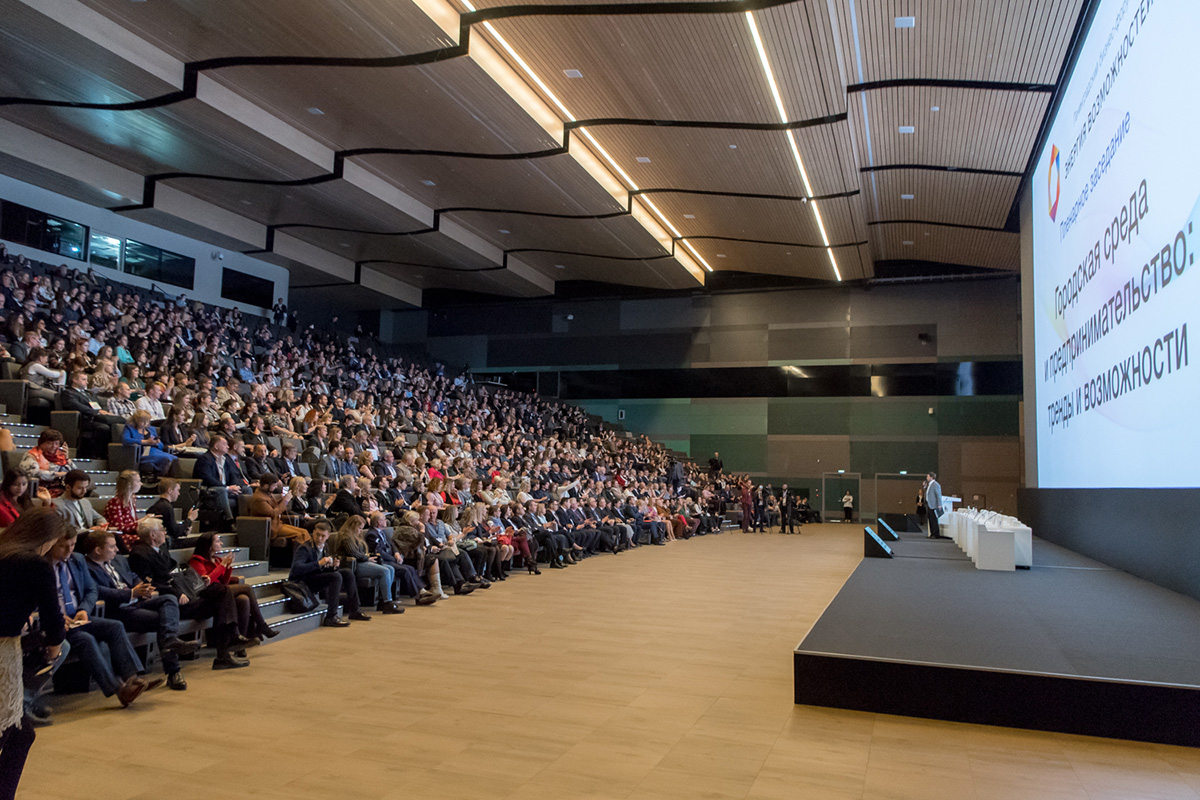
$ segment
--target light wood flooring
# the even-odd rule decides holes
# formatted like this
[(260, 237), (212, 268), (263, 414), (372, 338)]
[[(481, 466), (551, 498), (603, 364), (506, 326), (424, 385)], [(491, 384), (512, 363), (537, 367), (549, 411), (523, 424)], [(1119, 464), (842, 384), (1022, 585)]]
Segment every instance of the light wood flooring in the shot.
[(187, 666), (188, 692), (155, 691), (125, 710), (98, 695), (63, 698), (53, 726), (39, 730), (20, 796), (27, 798), (218, 800), (225, 798), (630, 798), (899, 798), (1091, 800), (1200, 797), (1200, 750), (795, 706), (792, 691), (792, 651), (861, 559), (860, 525), (806, 526), (801, 536), (730, 533), (591, 559), (567, 570), (515, 576), (487, 591), (338, 630), (322, 630), (262, 647), (247, 670), (213, 673), (205, 660)]

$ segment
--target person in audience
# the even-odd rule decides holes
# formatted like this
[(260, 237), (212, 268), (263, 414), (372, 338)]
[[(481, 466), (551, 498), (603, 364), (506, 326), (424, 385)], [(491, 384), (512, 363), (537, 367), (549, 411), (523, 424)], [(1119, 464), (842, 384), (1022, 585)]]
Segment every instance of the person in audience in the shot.
[(211, 583), (193, 570), (177, 571), (180, 565), (171, 554), (164, 527), (159, 519), (146, 517), (141, 520), (138, 527), (139, 542), (130, 553), (128, 561), (130, 569), (137, 575), (150, 581), (160, 593), (178, 597), (181, 619), (213, 619), (210, 640), (218, 653), (212, 664), (214, 670), (234, 669), (248, 666), (249, 660), (235, 656), (233, 651), (242, 648), (249, 642), (240, 635), (237, 604), (233, 596), (224, 585)]
[(208, 451), (197, 459), (193, 469), (194, 476), (199, 479), (206, 494), (212, 500), (227, 522), (233, 521), (236, 517), (236, 499), (242, 492), (242, 488), (238, 480), (237, 467), (229, 456), (229, 441), (224, 435), (213, 435), (210, 441)]
[[(136, 405), (131, 398), (131, 388), (127, 382), (119, 382), (115, 387), (107, 402), (105, 410), (111, 417), (115, 417), (123, 421), (137, 411)], [(92, 391), (97, 392), (103, 391), (92, 381)]]
[(199, 515), (199, 509), (194, 506), (190, 507), (181, 521), (176, 521), (175, 508), (181, 493), (181, 484), (177, 480), (170, 478), (163, 478), (158, 482), (159, 497), (146, 509), (145, 516), (150, 517), (155, 517), (161, 520), (170, 542), (175, 543), (189, 534)]
[(291, 496), (291, 486), (284, 487), (278, 476), (268, 472), (260, 476), (257, 486), (248, 503), (249, 513), (254, 516), (271, 518), (270, 534), (272, 538), (284, 538), (302, 544), (310, 539), (309, 533), (305, 528), (285, 523), (282, 518), (287, 511)]
[(173, 405), (166, 413), (166, 417), (159, 431), (165, 449), (170, 453), (179, 457), (196, 457), (205, 452), (205, 448), (196, 446), (197, 435), (184, 426), (186, 410), (177, 405)]
[(242, 461), (243, 470), (247, 479), (252, 482), (257, 482), (262, 475), (272, 471), (268, 463), (267, 445), (263, 443), (252, 444), (250, 453)]
[(3, 480), (0, 484), (0, 528), (5, 528), (11, 525), (27, 510), (38, 505), (52, 506), (53, 500), (48, 490), (44, 487), (39, 486), (36, 495), (37, 504), (29, 495), (29, 479), (22, 473), (14, 468), (4, 472)]
[(381, 564), (393, 568), (395, 579), (393, 585), (393, 600), (397, 600), (401, 595), (413, 597), (417, 605), (430, 605), (438, 599), (438, 595), (426, 589), (422, 581), (419, 566), (419, 556), (417, 556), (417, 565), (405, 563), (404, 556), (396, 549), (393, 538), (394, 531), (387, 528), (387, 521), (385, 513), (377, 511), (369, 515), (369, 525), (364, 537), (368, 552)]
[(460, 536), (454, 536), (444, 521), (438, 519), (438, 510), (430, 506), (423, 506), (421, 520), (424, 527), (426, 542), (426, 552), (439, 561), (439, 572), (442, 578), (448, 579), (456, 594), (469, 594), (465, 589), (490, 588), (490, 583), (478, 577), (473, 563), (466, 551), (459, 547), (457, 541)]
[(346, 609), (351, 620), (369, 621), (371, 617), (360, 610), (356, 579), (351, 569), (339, 567), (337, 560), (325, 549), (332, 529), (327, 521), (319, 521), (314, 527), (311, 540), (297, 547), (293, 554), (293, 561), (289, 574), (289, 580), (304, 582), (316, 593), (324, 597), (326, 609), (322, 625), (326, 627), (347, 627), (349, 622), (342, 620), (338, 612), (341, 605), (341, 591), (346, 593)]
[(127, 419), (122, 438), (123, 443), (138, 447), (140, 468), (151, 470), (158, 476), (165, 476), (178, 457), (165, 450), (157, 431), (150, 425), (151, 417), (149, 411), (137, 410)]
[(63, 518), (74, 527), (77, 532), (85, 534), (97, 530), (107, 530), (108, 522), (95, 509), (91, 502), (86, 498), (90, 488), (91, 479), (83, 470), (72, 469), (63, 477), (64, 493), (54, 501), (54, 507)]
[(44, 664), (53, 664), (63, 656), (66, 631), (65, 619), (60, 609), (55, 572), (45, 557), (58, 541), (73, 533), (62, 518), (48, 507), (31, 510), (0, 533), (0, 585), (5, 588), (0, 594), (0, 701), (0, 798), (14, 798), (27, 757), (35, 738), (34, 723), (24, 704), (21, 679), (23, 669), (22, 634), (33, 612), (38, 612), (40, 622), (39, 639), (31, 648), (31, 653), (38, 653)]
[(279, 632), (270, 627), (263, 616), (254, 589), (233, 573), (233, 554), (221, 554), (222, 543), (219, 534), (208, 532), (199, 536), (187, 566), (205, 579), (211, 586), (222, 586), (233, 597), (237, 607), (238, 630), (242, 638), (243, 649), (233, 653), (240, 658), (245, 658), (244, 648), (276, 636)]
[(99, 598), (106, 603), (106, 616), (122, 623), (127, 631), (155, 633), (169, 689), (183, 691), (188, 687), (180, 669), (180, 658), (191, 656), (198, 648), (198, 642), (183, 642), (179, 637), (180, 608), (178, 598), (172, 595), (160, 595), (150, 582), (137, 577), (118, 554), (115, 535), (107, 531), (97, 531), (86, 536), (87, 565), (97, 589)]
[(42, 347), (38, 347), (31, 352), (28, 360), (19, 372), (20, 378), (28, 382), (27, 398), (48, 402), (53, 402), (57, 396), (59, 390), (65, 386), (67, 374), (65, 370), (49, 368), (50, 351)]
[(393, 566), (383, 563), (379, 557), (370, 554), (364, 536), (363, 530), (366, 524), (362, 516), (354, 515), (349, 517), (337, 532), (333, 549), (343, 565), (353, 563), (352, 569), (357, 576), (373, 583), (377, 605), (377, 610), (385, 614), (402, 614), (404, 609), (393, 601), (393, 586), (396, 576), (396, 572)]
[(155, 381), (146, 388), (145, 394), (135, 402), (136, 408), (149, 414), (151, 421), (161, 421), (165, 419), (165, 414), (161, 399), (165, 391), (165, 385), (159, 381)]
[(357, 480), (353, 475), (343, 475), (338, 482), (338, 489), (328, 509), (329, 516), (342, 514), (351, 515), (361, 515), (365, 513), (360, 501), (361, 497)]
[(136, 507), (135, 497), (142, 485), (138, 472), (134, 470), (124, 470), (118, 474), (114, 495), (106, 504), (103, 515), (109, 524), (108, 530), (115, 534), (120, 552), (127, 554), (138, 541), (137, 530), (139, 516)]
[(100, 594), (82, 555), (74, 552), (78, 533), (68, 529), (52, 546), (47, 556), (55, 575), (59, 610), (67, 630), (66, 640), (106, 697), (116, 696), (122, 705), (127, 707), (145, 691), (162, 684), (161, 678), (146, 682), (138, 676), (144, 669), (122, 624), (116, 620), (93, 616)]
[(41, 487), (45, 487), (54, 498), (60, 496), (64, 490), (64, 476), (75, 467), (70, 457), (61, 432), (47, 427), (39, 436), (37, 444), (26, 453), (17, 468), (29, 478), (38, 480)]
[(289, 441), (282, 444), (280, 456), (268, 459), (269, 471), (273, 472), (282, 478), (289, 481), (294, 478), (305, 474), (302, 469), (298, 460), (298, 452), (296, 443)]
[(107, 457), (107, 444), (111, 441), (111, 427), (114, 422), (123, 422), (123, 418), (114, 417), (104, 414), (97, 398), (87, 390), (87, 374), (77, 369), (69, 374), (69, 384), (60, 391), (59, 398), (60, 408), (65, 411), (74, 411), (80, 414), (79, 430), (81, 439), (79, 446), (80, 451), (89, 456)]

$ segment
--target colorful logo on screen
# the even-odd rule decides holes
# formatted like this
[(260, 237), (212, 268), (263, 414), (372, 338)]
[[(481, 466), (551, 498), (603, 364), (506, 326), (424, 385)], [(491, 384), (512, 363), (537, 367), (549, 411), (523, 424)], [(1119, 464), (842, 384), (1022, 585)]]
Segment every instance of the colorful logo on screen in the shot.
[(1061, 192), (1059, 160), (1060, 152), (1056, 145), (1052, 145), (1052, 149), (1050, 159), (1050, 166), (1048, 172), (1048, 187), (1049, 215), (1053, 222), (1055, 220)]

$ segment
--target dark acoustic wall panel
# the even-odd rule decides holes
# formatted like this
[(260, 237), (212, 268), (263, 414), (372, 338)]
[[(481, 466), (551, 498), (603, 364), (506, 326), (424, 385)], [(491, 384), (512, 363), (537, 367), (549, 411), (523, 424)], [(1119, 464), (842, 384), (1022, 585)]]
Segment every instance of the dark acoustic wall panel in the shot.
[(1200, 599), (1200, 527), (1197, 516), (1200, 505), (1200, 489), (1019, 489), (1018, 494), (1019, 517), (1030, 525), (1035, 535), (1169, 589)]

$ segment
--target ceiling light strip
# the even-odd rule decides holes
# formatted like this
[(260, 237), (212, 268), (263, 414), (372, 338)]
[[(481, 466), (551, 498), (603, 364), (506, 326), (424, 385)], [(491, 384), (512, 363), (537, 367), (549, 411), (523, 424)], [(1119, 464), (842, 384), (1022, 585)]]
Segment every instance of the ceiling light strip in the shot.
[[(492, 37), (563, 115), (571, 122), (577, 121), (576, 117), (559, 99), (549, 87), (496, 29), (492, 22), (485, 22), (484, 27)], [(583, 135), (601, 156), (618, 174), (627, 184), (630, 190), (639, 191), (638, 185), (586, 128), (579, 128), (578, 133)], [(650, 200), (641, 198), (644, 204), (650, 208), (655, 216), (688, 248), (708, 272), (713, 272), (711, 267), (682, 236), (678, 230)], [(470, 0), (461, 0), (464, 7), (473, 12), (477, 10)], [(631, 207), (633, 201), (629, 199)]]
[[(785, 124), (790, 121), (761, 36), (752, 11), (746, 11), (745, 15), (780, 121)], [(816, 223), (837, 281), (842, 279), (816, 200), (811, 200), (808, 204), (812, 209)], [(792, 130), (787, 130), (786, 133), (792, 154), (803, 184), (806, 196), (811, 198), (815, 195), (810, 182)]]

